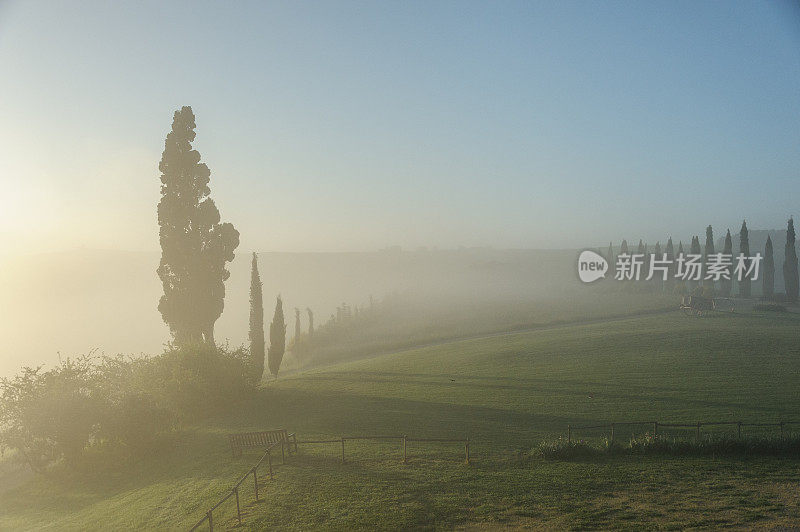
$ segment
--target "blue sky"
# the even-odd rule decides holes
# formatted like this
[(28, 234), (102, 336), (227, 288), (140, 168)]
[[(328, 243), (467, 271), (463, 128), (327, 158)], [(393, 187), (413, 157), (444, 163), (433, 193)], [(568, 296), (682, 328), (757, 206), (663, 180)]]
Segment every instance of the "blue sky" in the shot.
[(212, 193), (224, 217), (241, 229), (243, 250), (362, 250), (389, 246), (583, 247), (623, 238), (653, 241), (702, 233), (710, 222), (720, 233), (747, 218), (751, 228), (779, 228), (800, 209), (800, 10), (791, 2), (100, 2), (0, 1), (0, 178), (7, 196), (0, 218), (3, 249), (28, 252), (79, 247), (157, 249), (158, 162), (174, 109), (191, 104), (197, 116), (197, 148), (212, 171)]

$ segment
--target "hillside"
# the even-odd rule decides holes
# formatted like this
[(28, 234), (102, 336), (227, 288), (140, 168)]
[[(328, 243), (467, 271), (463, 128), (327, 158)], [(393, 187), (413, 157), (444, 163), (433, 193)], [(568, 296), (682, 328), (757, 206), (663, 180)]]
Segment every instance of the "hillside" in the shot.
[[(560, 528), (650, 527), (799, 526), (798, 488), (800, 460), (784, 458), (611, 458), (587, 462), (549, 462), (531, 452), (542, 439), (563, 436), (567, 424), (649, 419), (679, 421), (709, 419), (781, 420), (796, 416), (800, 406), (800, 348), (797, 343), (798, 315), (716, 314), (704, 319), (688, 318), (676, 312), (662, 315), (565, 326), (438, 345), (317, 369), (270, 382), (252, 402), (179, 435), (162, 453), (138, 462), (90, 467), (78, 474), (56, 471), (6, 493), (0, 502), (0, 529), (44, 527), (60, 530), (110, 528), (187, 528), (241, 476), (259, 456), (255, 451), (231, 459), (225, 433), (285, 426), (305, 439), (367, 433), (405, 433), (415, 436), (469, 436), (472, 440), (472, 465), (464, 466), (461, 448), (445, 445), (413, 446), (409, 465), (400, 464), (398, 444), (348, 443), (349, 464), (340, 465), (336, 446), (301, 446), (299, 455), (277, 469), (275, 481), (263, 480), (263, 503), (251, 505), (252, 492), (244, 492), (246, 529), (270, 526), (293, 529), (374, 527), (383, 529), (428, 526), (546, 526)], [(231, 524), (235, 506), (226, 504), (215, 515), (216, 524)]]

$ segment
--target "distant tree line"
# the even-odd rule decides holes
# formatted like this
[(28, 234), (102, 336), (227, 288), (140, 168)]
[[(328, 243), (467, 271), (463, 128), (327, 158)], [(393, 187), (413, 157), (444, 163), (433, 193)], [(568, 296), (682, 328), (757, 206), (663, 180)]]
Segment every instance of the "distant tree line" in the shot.
[[(708, 295), (715, 294), (725, 298), (733, 295), (734, 263), (730, 262), (721, 266), (724, 273), (716, 280), (706, 278), (707, 264), (720, 254), (726, 257), (734, 257), (733, 244), (730, 229), (726, 231), (723, 248), (719, 253), (715, 248), (713, 228), (709, 224), (705, 232), (705, 243), (702, 247), (698, 235), (693, 236), (689, 245), (689, 251), (685, 254), (683, 242), (679, 241), (677, 253), (674, 250), (672, 238), (668, 239), (663, 251), (659, 241), (655, 245), (653, 254), (647, 252), (648, 245), (640, 240), (635, 253), (645, 255), (641, 271), (649, 272), (651, 260), (665, 260), (669, 264), (666, 280), (658, 276), (654, 276), (649, 284), (640, 284), (638, 289), (653, 289), (657, 285), (663, 290), (671, 289), (680, 292), (699, 292)], [(788, 219), (783, 261), (783, 275), (786, 294), (775, 294), (775, 260), (772, 238), (768, 235), (762, 255), (760, 281), (763, 299), (782, 299), (795, 304), (798, 300), (798, 291), (800, 284), (798, 277), (798, 259), (796, 249), (796, 239), (793, 218)], [(691, 255), (702, 257), (700, 280), (688, 279), (684, 280), (676, 276), (676, 259)], [(619, 249), (619, 253), (615, 255), (612, 242), (605, 252), (601, 252), (609, 262), (609, 269), (613, 272), (619, 257), (631, 255), (627, 240), (622, 240)], [(746, 257), (751, 257), (749, 233), (746, 221), (743, 221), (739, 233), (738, 253)], [(752, 280), (745, 275), (738, 283), (738, 297), (750, 298), (752, 294)], [(618, 283), (633, 290), (633, 283), (623, 281)]]

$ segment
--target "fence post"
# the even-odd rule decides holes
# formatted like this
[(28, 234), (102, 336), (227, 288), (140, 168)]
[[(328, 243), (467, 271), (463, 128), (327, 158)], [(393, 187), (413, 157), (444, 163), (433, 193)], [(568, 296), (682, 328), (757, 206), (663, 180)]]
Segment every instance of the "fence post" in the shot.
[(341, 442), (342, 460), (343, 465), (345, 462), (345, 449), (344, 445), (345, 439), (344, 437), (341, 437)]
[(697, 422), (696, 433), (696, 440), (699, 441), (700, 439), (700, 432), (701, 422)]
[(740, 440), (741, 438), (741, 433), (742, 423), (740, 420), (738, 423), (737, 421), (738, 437)]
[(271, 457), (271, 450), (267, 452), (268, 457), (268, 461), (269, 469), (270, 479), (273, 479), (273, 471)]
[(296, 455), (298, 451), (296, 434), (297, 433), (293, 434), (293, 437), (294, 449)]
[(207, 513), (207, 516), (209, 524), (209, 531), (213, 532), (213, 510), (209, 510)]
[(571, 425), (568, 425), (568, 443), (572, 444), (571, 443)]
[(238, 486), (234, 488), (234, 490), (236, 499), (237, 509), (237, 517), (239, 524), (240, 526), (241, 524), (241, 515), (239, 497), (239, 490)]
[(615, 424), (611, 422), (610, 444), (612, 445), (614, 444), (615, 434)]
[(284, 442), (282, 439), (281, 444), (282, 462), (282, 464), (285, 464), (285, 453)]
[(465, 442), (465, 451), (466, 463), (468, 466), (470, 462), (469, 455), (469, 440), (468, 438)]
[(253, 472), (254, 480), (255, 497), (257, 502), (259, 499), (258, 489), (257, 468), (253, 467), (252, 472)]
[(403, 435), (402, 439), (403, 453), (403, 463), (406, 464), (407, 462), (407, 436)]
[(659, 422), (655, 421), (653, 423), (653, 434), (654, 438), (658, 436), (658, 423)]

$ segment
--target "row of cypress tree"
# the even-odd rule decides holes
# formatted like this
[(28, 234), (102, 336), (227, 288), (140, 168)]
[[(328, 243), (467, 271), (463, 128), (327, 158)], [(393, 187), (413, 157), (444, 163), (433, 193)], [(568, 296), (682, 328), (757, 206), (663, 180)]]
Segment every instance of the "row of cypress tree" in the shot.
[[(265, 358), (271, 374), (277, 378), (278, 373), (286, 350), (286, 334), (287, 324), (285, 320), (281, 295), (277, 296), (275, 309), (269, 332), (270, 344), (265, 354), (265, 343), (263, 301), (262, 284), (258, 268), (257, 254), (253, 253), (251, 265), (250, 311), (249, 335), (251, 363), (255, 378), (260, 380), (265, 368)], [(295, 320), (294, 353), (297, 357), (300, 352), (307, 353), (299, 344), (303, 338), (300, 319), (300, 309), (295, 307)], [(309, 322), (308, 337), (312, 337), (314, 333), (314, 316), (311, 308), (306, 308)]]
[[(796, 250), (796, 236), (792, 217), (787, 221), (787, 235), (784, 250), (783, 269), (786, 299), (790, 302), (797, 302), (800, 283), (798, 276), (798, 258)], [(771, 236), (767, 236), (763, 257), (762, 296), (767, 299), (773, 299), (775, 295), (775, 265), (773, 245)], [(705, 247), (701, 248), (699, 237), (693, 235), (688, 253), (708, 257), (716, 253), (712, 225), (706, 228)], [(680, 241), (676, 255), (672, 240), (670, 236), (662, 253), (660, 243), (656, 243), (654, 253), (658, 258), (665, 254), (670, 261), (685, 253), (683, 243)], [(739, 234), (739, 252), (747, 257), (751, 256), (747, 223), (743, 221)], [(724, 297), (730, 297), (733, 288), (731, 264), (728, 279), (720, 279), (719, 294)], [(751, 279), (745, 277), (739, 284), (739, 297), (751, 298)], [(725, 238), (722, 253), (726, 255), (733, 255), (733, 244), (729, 228)], [(649, 258), (647, 246), (640, 240), (636, 252)], [(630, 254), (628, 243), (623, 239), (620, 248), (620, 254)], [(613, 244), (609, 244), (607, 255), (610, 264), (614, 264)], [(712, 281), (700, 280), (699, 285), (714, 288)], [(668, 279), (674, 283), (674, 271), (670, 271)], [(698, 283), (689, 280), (689, 288), (693, 288)]]

